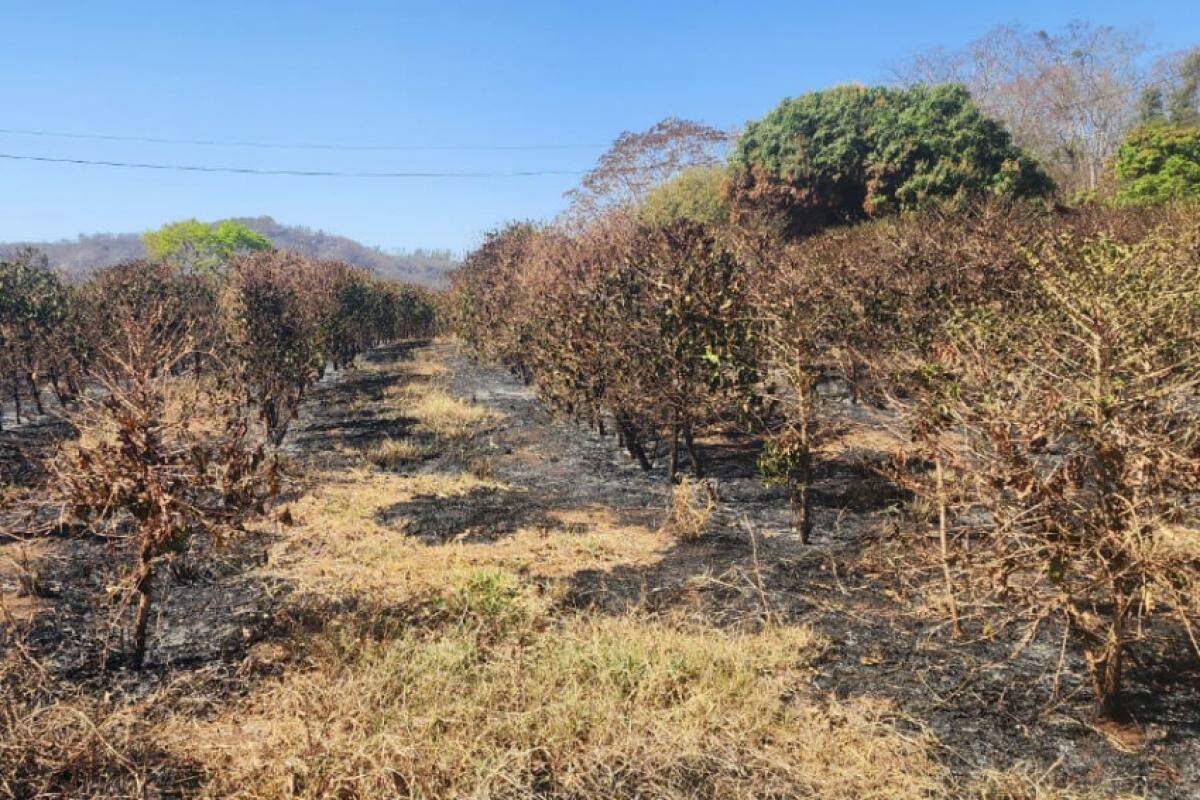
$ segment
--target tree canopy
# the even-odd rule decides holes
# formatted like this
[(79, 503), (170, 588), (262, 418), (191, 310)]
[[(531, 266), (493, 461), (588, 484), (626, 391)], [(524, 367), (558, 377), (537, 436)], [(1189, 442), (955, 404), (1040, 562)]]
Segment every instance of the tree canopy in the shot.
[(729, 136), (724, 132), (699, 122), (669, 116), (642, 132), (623, 131), (600, 158), (594, 168), (583, 176), (579, 186), (566, 193), (571, 205), (566, 212), (567, 218), (579, 222), (593, 221), (609, 209), (634, 207), (643, 201), (651, 190), (690, 168), (716, 166), (722, 163)]
[(967, 87), (975, 104), (987, 115), (1003, 122), (1018, 146), (1035, 156), (1068, 196), (1099, 190), (1107, 166), (1128, 129), (1139, 114), (1152, 113), (1155, 97), (1138, 98), (1138, 87), (1148, 84), (1153, 74), (1145, 63), (1146, 44), (1141, 32), (1075, 20), (1054, 31), (1013, 25), (998, 26), (960, 49), (927, 51), (896, 67), (896, 77), (902, 85), (962, 84)]
[(1183, 200), (1200, 201), (1200, 128), (1160, 123), (1139, 127), (1129, 135), (1118, 151), (1114, 166), (1119, 185), (1116, 192), (1117, 203), (1129, 205), (1155, 204)]
[(832, 224), (984, 194), (1026, 197), (1046, 195), (1054, 184), (1039, 165), (1015, 146), (1002, 124), (984, 115), (971, 100), (969, 92), (960, 85), (902, 88), (843, 86), (786, 100), (762, 119), (749, 124), (736, 145), (731, 160), (733, 198), (743, 207), (782, 215), (790, 233), (808, 232)]
[(157, 230), (145, 233), (143, 239), (151, 259), (164, 261), (180, 269), (192, 271), (216, 271), (236, 255), (271, 249), (271, 243), (267, 238), (239, 223), (229, 220), (213, 224), (202, 223), (193, 219), (168, 224)]
[(652, 224), (666, 224), (681, 219), (693, 222), (719, 225), (729, 221), (730, 209), (725, 189), (728, 171), (722, 167), (691, 167), (650, 192), (641, 206), (640, 217), (646, 222)]

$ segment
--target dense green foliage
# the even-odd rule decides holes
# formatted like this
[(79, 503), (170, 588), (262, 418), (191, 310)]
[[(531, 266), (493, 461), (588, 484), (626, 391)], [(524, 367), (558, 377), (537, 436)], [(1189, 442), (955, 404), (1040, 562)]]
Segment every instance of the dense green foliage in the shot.
[(650, 192), (639, 210), (640, 219), (650, 224), (665, 224), (679, 220), (718, 226), (729, 221), (731, 209), (726, 193), (727, 170), (719, 167), (694, 167), (683, 172)]
[(271, 249), (271, 243), (267, 238), (232, 220), (223, 221), (214, 225), (210, 225), (191, 219), (165, 225), (158, 230), (144, 233), (143, 240), (151, 259), (166, 262), (180, 268), (198, 271), (215, 270), (239, 254)]
[(1119, 185), (1116, 194), (1116, 201), (1123, 204), (1156, 204), (1177, 201), (1200, 201), (1200, 128), (1160, 123), (1152, 123), (1140, 127), (1130, 134), (1119, 149), (1114, 166)]
[(961, 85), (903, 88), (845, 86), (786, 100), (762, 119), (748, 125), (732, 153), (732, 195), (741, 208), (781, 217), (791, 233), (811, 232), (825, 226), (899, 210), (914, 209), (949, 201), (963, 201), (976, 194), (1016, 197), (1042, 197), (1054, 187), (1040, 167), (1013, 145), (1003, 125), (981, 114)]

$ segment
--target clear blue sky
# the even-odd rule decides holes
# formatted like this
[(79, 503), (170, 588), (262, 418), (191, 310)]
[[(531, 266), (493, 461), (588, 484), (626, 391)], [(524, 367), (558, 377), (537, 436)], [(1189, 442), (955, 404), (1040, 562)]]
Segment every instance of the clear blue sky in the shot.
[[(1200, 9), (1195, 0), (1057, 2), (949, 0), (829, 2), (654, 2), (547, 0), (502, 3), (296, 2), (20, 2), (3, 0), (0, 33), (0, 126), (170, 138), (415, 145), (604, 145), (624, 129), (641, 129), (670, 114), (730, 127), (763, 114), (783, 97), (846, 81), (877, 82), (896, 59), (931, 46), (957, 47), (1002, 22), (1053, 29), (1074, 18), (1143, 30), (1154, 49), (1168, 51), (1200, 43)], [(484, 229), (511, 217), (549, 217), (561, 208), (571, 177), (394, 180), (191, 174), (0, 161), (0, 240), (71, 237), (80, 232), (143, 230), (173, 219), (268, 214), (285, 223), (309, 225), (386, 247), (469, 247)], [(351, 171), (580, 169), (589, 167), (602, 148), (543, 151), (328, 152), (54, 139), (0, 134), (0, 153), (88, 159)]]

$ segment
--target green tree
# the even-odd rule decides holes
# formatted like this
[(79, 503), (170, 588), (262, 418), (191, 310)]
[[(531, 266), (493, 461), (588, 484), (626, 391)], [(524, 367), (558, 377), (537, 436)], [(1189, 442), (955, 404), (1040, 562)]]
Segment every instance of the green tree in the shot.
[(721, 167), (692, 167), (651, 191), (640, 209), (640, 218), (649, 224), (662, 225), (681, 220), (718, 226), (728, 222), (730, 215), (730, 207), (725, 191), (727, 170)]
[(1188, 126), (1200, 126), (1200, 49), (1189, 52), (1182, 60), (1178, 69), (1180, 83), (1171, 94), (1168, 106), (1169, 120), (1175, 125)]
[(1115, 160), (1114, 169), (1119, 185), (1116, 194), (1117, 203), (1127, 205), (1145, 205), (1176, 201), (1200, 201), (1200, 129), (1172, 124), (1146, 124), (1133, 131), (1119, 149)]
[(806, 233), (828, 225), (985, 194), (1025, 197), (1046, 195), (1054, 186), (1041, 167), (1014, 145), (1003, 125), (980, 112), (964, 87), (958, 85), (900, 88), (844, 86), (785, 100), (765, 117), (748, 125), (732, 155), (731, 193), (739, 208), (782, 216), (789, 233)]
[(271, 249), (271, 243), (267, 238), (238, 223), (228, 220), (214, 224), (205, 224), (193, 219), (167, 224), (158, 230), (145, 233), (142, 238), (152, 259), (166, 262), (180, 269), (192, 271), (217, 271), (237, 255)]
[(1161, 88), (1155, 87), (1150, 87), (1143, 90), (1139, 97), (1138, 112), (1139, 122), (1144, 123), (1159, 122), (1165, 118), (1165, 100)]

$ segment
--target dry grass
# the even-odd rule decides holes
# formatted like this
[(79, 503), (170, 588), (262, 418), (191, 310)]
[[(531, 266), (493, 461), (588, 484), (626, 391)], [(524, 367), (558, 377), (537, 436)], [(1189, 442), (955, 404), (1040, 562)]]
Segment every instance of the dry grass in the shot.
[(428, 459), (436, 454), (436, 449), (427, 444), (410, 438), (400, 439), (387, 438), (374, 446), (366, 453), (366, 458), (375, 465), (385, 469), (394, 470)]
[(671, 550), (672, 542), (669, 537), (648, 527), (619, 520), (609, 509), (586, 507), (553, 512), (538, 525), (528, 526), (497, 542), (459, 545), (453, 549), (457, 563), (470, 566), (497, 566), (529, 577), (554, 581), (569, 579), (581, 571), (592, 570), (610, 571), (619, 567), (649, 567), (659, 562)]
[(336, 597), (369, 596), (381, 601), (391, 602), (409, 597), (415, 587), (437, 578), (418, 566), (427, 560), (429, 546), (405, 536), (402, 528), (388, 524), (381, 515), (385, 510), (419, 497), (453, 499), (478, 488), (506, 488), (501, 484), (486, 482), (465, 473), (402, 476), (363, 468), (318, 476), (318, 488), (289, 507), (295, 525), (286, 531), (286, 538), (272, 550), (270, 574), (306, 593)]
[(0, 659), (0, 799), (36, 798), (141, 797), (153, 774), (162, 772), (165, 755), (146, 712), (156, 698), (147, 698), (143, 702), (119, 704), (107, 698), (90, 697), (72, 688), (57, 694), (51, 691), (44, 670), (13, 648)]
[(475, 434), (497, 418), (496, 414), (484, 407), (459, 400), (436, 388), (430, 388), (420, 393), (414, 403), (404, 410), (419, 420), (419, 427), (443, 439), (463, 439)]
[(506, 485), (477, 477), (468, 472), (401, 475), (364, 468), (318, 475), (318, 487), (288, 507), (294, 525), (280, 530), (283, 540), (272, 549), (269, 576), (287, 583), (306, 595), (337, 599), (350, 597), (367, 598), (374, 603), (405, 602), (430, 588), (445, 586), (446, 575), (473, 568), (499, 568), (535, 579), (565, 580), (582, 570), (610, 570), (619, 566), (652, 565), (670, 551), (671, 539), (659, 531), (618, 519), (609, 509), (587, 507), (550, 513), (495, 541), (462, 541), (433, 546), (406, 535), (403, 523), (386, 523), (379, 512), (416, 499), (440, 498), (452, 503), (477, 490), (510, 490)]
[(437, 379), (447, 375), (449, 371), (445, 364), (438, 359), (434, 351), (427, 349), (416, 350), (412, 359), (404, 365), (407, 373), (414, 377), (426, 379)]
[(1054, 781), (1050, 771), (1038, 770), (1027, 764), (1018, 764), (1005, 770), (985, 770), (968, 783), (963, 792), (963, 796), (972, 800), (1136, 800), (1138, 796), (1127, 794), (1117, 794), (1101, 789), (1085, 789), (1063, 788)]
[(465, 574), (446, 593), (454, 620), (435, 634), (407, 629), (388, 641), (341, 636), (327, 639), (313, 668), (290, 672), (277, 685), (212, 721), (181, 726), (175, 738), (206, 764), (210, 796), (256, 798), (488, 797), (493, 798), (723, 797), (925, 798), (938, 793), (942, 771), (933, 758), (928, 735), (899, 733), (894, 712), (876, 701), (818, 702), (795, 694), (822, 643), (805, 628), (771, 628), (752, 634), (693, 629), (667, 621), (635, 617), (546, 619), (534, 594), (510, 574), (488, 571)]
[(46, 600), (52, 592), (46, 582), (46, 574), (52, 558), (52, 545), (47, 539), (15, 539), (8, 541), (0, 540), (0, 627), (26, 621), (49, 607)]
[[(417, 430), (453, 442), (465, 440), (484, 429), (499, 418), (498, 414), (484, 406), (458, 399), (454, 397), (430, 379), (420, 379), (389, 387), (383, 391), (384, 402), (390, 409), (397, 409), (418, 421)], [(414, 369), (412, 365), (406, 365), (406, 369)]]
[(700, 538), (707, 528), (717, 504), (716, 492), (708, 480), (697, 480), (685, 475), (673, 489), (666, 517), (662, 525), (662, 530), (678, 539), (686, 541)]

